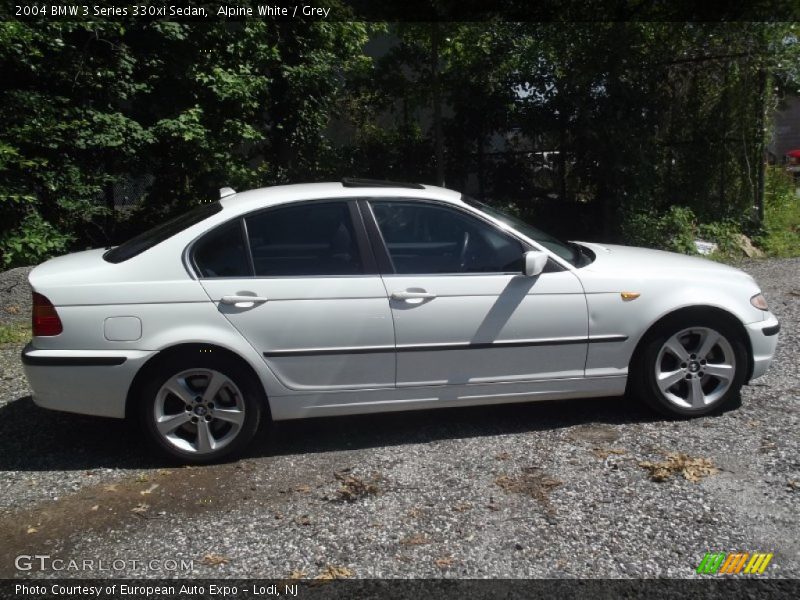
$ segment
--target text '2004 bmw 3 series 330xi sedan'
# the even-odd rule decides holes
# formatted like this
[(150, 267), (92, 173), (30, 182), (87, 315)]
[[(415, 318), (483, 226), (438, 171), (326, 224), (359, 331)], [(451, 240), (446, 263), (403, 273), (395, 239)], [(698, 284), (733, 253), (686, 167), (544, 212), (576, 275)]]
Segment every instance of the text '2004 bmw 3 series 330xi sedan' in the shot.
[(147, 436), (159, 449), (184, 462), (205, 463), (241, 452), (263, 421), (400, 410), (631, 394), (664, 413), (680, 416), (702, 415), (718, 409), (738, 394), (741, 385), (765, 373), (776, 348), (779, 326), (754, 280), (742, 271), (699, 258), (640, 248), (560, 241), (510, 215), (441, 187), (346, 179), (340, 183), (290, 185), (237, 193), (224, 187), (221, 200), (201, 206), (109, 250), (90, 250), (53, 259), (32, 270), (33, 338), (21, 355), (35, 402), (42, 407), (92, 415), (139, 418)]

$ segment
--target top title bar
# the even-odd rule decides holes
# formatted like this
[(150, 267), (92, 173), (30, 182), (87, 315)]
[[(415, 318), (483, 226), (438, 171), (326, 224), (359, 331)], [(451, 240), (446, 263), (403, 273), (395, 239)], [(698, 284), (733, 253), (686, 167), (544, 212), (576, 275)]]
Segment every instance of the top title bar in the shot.
[(0, 4), (0, 20), (88, 21), (137, 19), (206, 22), (217, 21), (271, 20), (282, 21), (302, 20), (419, 22), (456, 21), (600, 22), (617, 21), (800, 21), (800, 0), (754, 0), (747, 2), (732, 0), (583, 0), (328, 0), (197, 2), (192, 0), (124, 2), (51, 0), (42, 2), (3, 0)]

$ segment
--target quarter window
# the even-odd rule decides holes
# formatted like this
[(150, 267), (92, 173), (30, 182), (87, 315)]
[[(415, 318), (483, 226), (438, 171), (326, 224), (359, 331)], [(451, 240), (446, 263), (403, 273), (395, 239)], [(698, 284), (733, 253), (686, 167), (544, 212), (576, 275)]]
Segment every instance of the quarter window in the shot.
[(242, 233), (241, 221), (237, 219), (212, 231), (198, 241), (194, 250), (194, 259), (195, 265), (201, 277), (207, 278), (224, 277), (248, 277), (252, 276), (247, 255), (247, 250)]
[(245, 218), (256, 276), (279, 276), (350, 275), (363, 273), (363, 264), (360, 256), (348, 206), (346, 202), (315, 202), (264, 211)]
[(372, 201), (371, 206), (397, 274), (474, 273), (492, 273), (521, 272), (524, 250), (522, 244), (487, 223), (456, 210), (440, 206), (416, 202)]

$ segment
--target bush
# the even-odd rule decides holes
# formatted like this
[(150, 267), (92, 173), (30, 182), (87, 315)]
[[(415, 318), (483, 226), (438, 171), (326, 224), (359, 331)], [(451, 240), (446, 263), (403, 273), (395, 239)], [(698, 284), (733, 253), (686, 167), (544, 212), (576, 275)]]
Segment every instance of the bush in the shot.
[(58, 230), (50, 223), (42, 218), (38, 212), (31, 211), (23, 219), (18, 227), (7, 232), (0, 236), (0, 246), (3, 250), (0, 265), (5, 269), (21, 266), (35, 265), (52, 256), (65, 253), (69, 245), (73, 241), (73, 237)]
[(695, 253), (694, 239), (697, 229), (695, 216), (692, 210), (686, 207), (672, 206), (666, 212), (659, 214), (652, 210), (642, 210), (630, 212), (624, 215), (622, 222), (622, 230), (625, 241), (629, 245), (649, 247), (690, 254)]
[(742, 255), (741, 242), (741, 234), (740, 225), (734, 221), (728, 219), (723, 221), (700, 225), (697, 229), (697, 234), (700, 239), (716, 243), (718, 247), (714, 254), (730, 257)]

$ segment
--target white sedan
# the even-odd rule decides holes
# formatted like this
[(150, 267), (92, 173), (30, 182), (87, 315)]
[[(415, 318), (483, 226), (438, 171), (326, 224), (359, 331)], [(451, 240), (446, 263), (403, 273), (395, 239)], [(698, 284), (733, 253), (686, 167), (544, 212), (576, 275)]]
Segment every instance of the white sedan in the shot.
[(340, 183), (290, 185), (237, 193), (224, 187), (221, 200), (198, 207), (115, 248), (92, 250), (55, 258), (33, 269), (29, 278), (33, 291), (33, 338), (21, 357), (38, 406), (106, 417), (137, 417), (154, 445), (182, 462), (208, 462), (242, 451), (262, 421), (414, 409), (619, 395), (627, 391), (665, 413), (680, 416), (704, 415), (727, 404), (745, 383), (764, 374), (774, 354), (779, 326), (754, 280), (742, 271), (702, 259), (646, 249), (588, 243), (564, 243), (503, 212), (444, 188), (348, 179)]

